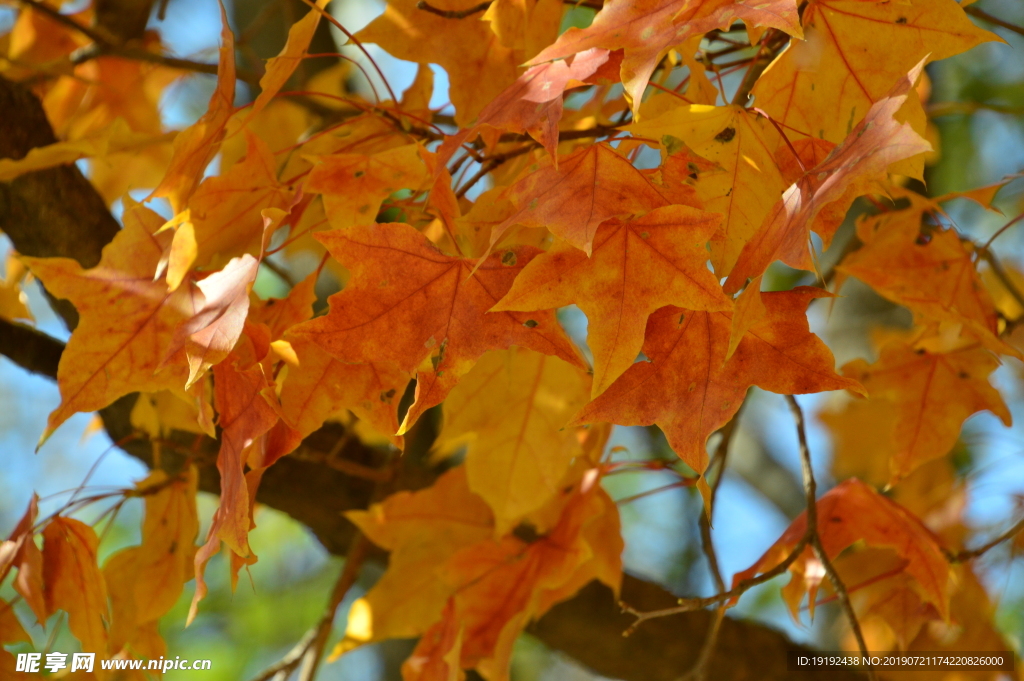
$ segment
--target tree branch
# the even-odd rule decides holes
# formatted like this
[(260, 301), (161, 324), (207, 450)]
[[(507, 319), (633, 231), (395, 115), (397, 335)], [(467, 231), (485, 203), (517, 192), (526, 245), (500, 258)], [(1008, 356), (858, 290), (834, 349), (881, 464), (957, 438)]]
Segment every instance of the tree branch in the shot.
[(960, 563), (968, 561), (981, 556), (996, 546), (1014, 537), (1022, 531), (1024, 531), (1024, 517), (1009, 529), (995, 538), (983, 545), (975, 549), (969, 550), (963, 550), (955, 554), (947, 556), (950, 562), (955, 563)]
[(1019, 26), (1005, 21), (986, 12), (977, 7), (972, 5), (964, 8), (965, 13), (979, 18), (987, 22), (1011, 31), (1020, 35), (1024, 36), (1024, 27)]
[[(650, 621), (627, 638), (621, 634), (630, 626), (633, 617), (617, 608), (613, 593), (603, 584), (592, 582), (572, 599), (556, 606), (527, 630), (552, 648), (561, 651), (603, 676), (626, 681), (675, 681), (696, 663), (704, 639), (712, 623), (713, 613), (702, 610), (671, 618)], [(786, 653), (805, 649), (789, 641), (783, 634), (765, 625), (726, 617), (722, 623), (715, 650), (707, 669), (707, 677), (716, 681), (790, 681), (795, 677), (787, 668)], [(669, 606), (676, 601), (673, 595), (657, 585), (626, 575), (623, 581), (621, 597), (639, 608), (653, 610)], [(838, 669), (800, 671), (799, 681), (851, 681), (865, 678), (854, 670)]]
[(51, 378), (56, 378), (59, 361), (64, 348), (63, 343), (29, 326), (0, 318), (0, 355), (6, 356), (16, 364), (30, 372)]
[[(863, 659), (870, 659), (869, 651), (855, 612), (850, 601), (845, 585), (838, 574), (822, 544), (817, 522), (816, 486), (806, 433), (804, 413), (793, 395), (786, 395), (786, 399), (793, 414), (797, 429), (803, 479), (806, 498), (806, 520), (807, 524), (806, 535), (816, 557), (821, 563), (842, 607), (857, 641)], [(877, 678), (870, 661), (867, 667), (869, 679), (873, 681)]]

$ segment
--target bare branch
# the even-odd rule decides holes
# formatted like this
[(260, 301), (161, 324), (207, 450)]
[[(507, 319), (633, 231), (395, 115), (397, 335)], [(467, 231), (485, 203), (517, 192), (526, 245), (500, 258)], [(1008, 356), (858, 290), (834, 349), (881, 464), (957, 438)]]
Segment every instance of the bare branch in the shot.
[(97, 43), (108, 44), (112, 41), (112, 36), (104, 35), (90, 27), (81, 24), (73, 18), (67, 15), (60, 13), (57, 9), (50, 6), (39, 0), (17, 0), (22, 4), (40, 13), (45, 15), (54, 21), (81, 34)]
[(962, 563), (978, 557), (984, 554), (996, 546), (1014, 537), (1024, 529), (1024, 518), (1023, 518), (1006, 531), (985, 544), (975, 549), (961, 551), (958, 553), (947, 556), (951, 563)]
[(963, 8), (966, 13), (992, 24), (1011, 31), (1020, 35), (1024, 36), (1024, 27), (1013, 24), (994, 16), (984, 11), (974, 5)]
[[(95, 43), (79, 50), (71, 56), (71, 62), (77, 65), (101, 56), (110, 56), (137, 61), (144, 61), (180, 70), (217, 75), (218, 64), (208, 64), (151, 52), (142, 48), (119, 44), (118, 38), (100, 28), (85, 26), (69, 16), (62, 13), (39, 0), (17, 0), (22, 4), (77, 32), (90, 39)], [(258, 84), (260, 77), (251, 73), (241, 71), (236, 74), (238, 79), (249, 84)]]
[[(822, 544), (817, 524), (816, 486), (806, 433), (804, 413), (793, 395), (787, 395), (786, 398), (794, 417), (797, 427), (802, 470), (807, 507), (806, 512), (807, 526), (806, 535), (817, 558), (821, 562), (846, 616), (857, 641), (863, 658), (870, 660), (868, 648), (845, 586), (834, 567)], [(877, 679), (873, 666), (869, 663), (867, 668), (869, 679), (873, 681)]]
[(676, 606), (647, 611), (640, 611), (624, 602), (620, 602), (623, 611), (637, 618), (625, 632), (624, 635), (631, 635), (639, 625), (649, 620), (703, 609), (711, 605), (716, 605), (740, 596), (751, 588), (768, 581), (779, 575), (783, 574), (801, 554), (808, 544), (808, 537), (804, 536), (800, 539), (786, 558), (772, 569), (739, 583), (731, 589), (708, 597), (696, 598), (678, 598)]
[(0, 355), (6, 356), (16, 364), (33, 373), (56, 379), (59, 361), (64, 348), (63, 343), (29, 326), (0, 318)]
[(986, 261), (991, 268), (993, 273), (1007, 291), (1022, 308), (1024, 308), (1024, 294), (1017, 287), (1010, 277), (1009, 273), (1005, 270), (993, 252), (987, 246), (979, 247), (978, 253), (980, 258)]

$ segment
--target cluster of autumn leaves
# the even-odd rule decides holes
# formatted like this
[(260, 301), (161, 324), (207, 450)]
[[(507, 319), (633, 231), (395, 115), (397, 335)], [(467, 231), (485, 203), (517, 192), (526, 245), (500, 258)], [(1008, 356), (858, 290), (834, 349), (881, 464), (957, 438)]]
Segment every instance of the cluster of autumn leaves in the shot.
[[(300, 98), (278, 96), (306, 53), (325, 3), (296, 23), (280, 56), (269, 61), (255, 102), (236, 110), (233, 36), (225, 21), (216, 89), (200, 121), (173, 136), (162, 132), (157, 105), (161, 90), (178, 75), (164, 66), (105, 56), (60, 71), (86, 38), (37, 11), (23, 9), (5, 43), (4, 77), (25, 79), (45, 66), (58, 71), (35, 85), (61, 142), (0, 162), (0, 180), (83, 158), (101, 195), (122, 201), (124, 226), (93, 269), (61, 257), (20, 259), (52, 295), (73, 302), (81, 318), (59, 364), (60, 405), (50, 415), (47, 436), (74, 413), (94, 411), (139, 391), (132, 422), (156, 441), (175, 430), (220, 437), (221, 503), (197, 552), (194, 473), (152, 475), (132, 494), (146, 499), (143, 543), (96, 565), (96, 533), (78, 521), (58, 515), (44, 524), (42, 554), (32, 540), (38, 524), (34, 505), (0, 551), (0, 576), (17, 567), (15, 586), (42, 623), (59, 607), (86, 650), (151, 658), (162, 652), (155, 624), (194, 575), (197, 583), (190, 620), (206, 591), (203, 570), (224, 543), (234, 574), (257, 559), (248, 545), (254, 495), (264, 471), (329, 419), (345, 418), (359, 438), (403, 448), (403, 435), (433, 406), (443, 411), (436, 457), (465, 457), (429, 489), (395, 494), (350, 518), (371, 541), (392, 553), (386, 575), (352, 610), (340, 650), (391, 637), (422, 637), (404, 672), (407, 680), (456, 679), (465, 667), (504, 679), (515, 639), (527, 623), (595, 578), (618, 589), (622, 543), (616, 506), (600, 486), (611, 425), (658, 425), (706, 495), (707, 439), (735, 417), (751, 385), (785, 395), (848, 389), (860, 397), (821, 415), (836, 437), (838, 470), (854, 476), (819, 499), (822, 544), (847, 579), (878, 647), (914, 646), (936, 626), (987, 632), (978, 647), (998, 647), (982, 590), (967, 567), (951, 568), (942, 547), (956, 548), (967, 532), (951, 502), (963, 497), (946, 459), (967, 416), (988, 409), (1010, 424), (1008, 408), (988, 380), (1001, 354), (1020, 358), (1001, 321), (1020, 315), (1003, 281), (981, 279), (981, 251), (948, 226), (940, 203), (963, 196), (989, 207), (999, 186), (932, 200), (905, 189), (892, 176), (920, 177), (930, 148), (922, 102), (922, 65), (996, 38), (972, 25), (953, 0), (870, 2), (795, 0), (607, 2), (588, 27), (560, 32), (562, 0), (495, 0), (483, 15), (455, 18), (417, 8), (414, 0), (390, 0), (384, 14), (355, 37), (422, 65), (401, 100), (365, 102), (338, 86), (349, 67), (331, 67), (313, 78)], [(835, 295), (819, 287), (762, 293), (762, 277), (773, 261), (815, 272), (812, 231), (827, 249), (853, 200), (872, 194), (878, 210), (857, 222), (857, 247), (830, 274), (837, 285), (853, 276), (914, 314), (914, 329), (887, 334), (876, 362), (854, 361), (836, 372), (832, 352), (807, 326), (807, 306)], [(738, 19), (760, 58), (787, 33), (793, 40), (749, 89), (757, 109), (726, 103), (700, 47), (708, 32), (727, 30)], [(305, 275), (283, 299), (262, 300), (251, 292), (262, 263), (275, 253)], [(809, 549), (793, 564), (785, 596), (796, 615), (806, 593), (813, 610), (821, 573)], [(434, 83), (427, 62), (447, 70), (457, 130), (438, 128), (428, 106)], [(801, 518), (738, 580), (769, 570), (784, 559), (805, 533)], [(589, 359), (563, 331), (555, 310), (575, 304), (587, 315)], [(659, 91), (676, 65), (689, 71), (686, 89), (643, 98), (654, 73)], [(324, 315), (313, 315), (317, 283), (332, 278), (344, 285)], [(471, 202), (466, 196), (471, 165), (493, 182)], [(7, 607), (0, 614), (5, 642), (25, 635)], [(642, 170), (633, 163), (642, 146), (661, 152), (658, 167)], [(128, 188), (153, 188), (150, 206), (131, 200)], [(399, 423), (399, 403), (413, 378), (415, 398)], [(462, 11), (474, 3), (450, 0), (440, 10)], [(873, 487), (895, 484), (891, 499)], [(219, 173), (203, 175), (217, 157)]]

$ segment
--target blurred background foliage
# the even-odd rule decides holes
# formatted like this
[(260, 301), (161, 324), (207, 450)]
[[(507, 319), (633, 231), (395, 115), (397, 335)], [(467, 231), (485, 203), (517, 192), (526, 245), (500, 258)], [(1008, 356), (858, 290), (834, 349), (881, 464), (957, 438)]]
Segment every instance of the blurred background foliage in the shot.
[[(209, 681), (248, 679), (283, 656), (319, 617), (342, 560), (328, 555), (304, 527), (271, 509), (259, 509), (251, 542), (259, 559), (232, 594), (222, 554), (216, 557), (207, 572), (212, 588), (194, 625), (184, 628), (191, 587), (161, 624), (171, 657), (211, 658), (214, 668), (202, 676)], [(1024, 36), (976, 18), (981, 25), (995, 30), (1008, 44), (989, 43), (929, 67), (932, 91), (929, 106), (940, 156), (926, 171), (927, 192), (934, 195), (986, 185), (1024, 168)], [(87, 415), (77, 415), (34, 455), (35, 442), (58, 398), (56, 386), (0, 358), (0, 535), (9, 532), (35, 489), (43, 498), (42, 513), (54, 512), (84, 480), (90, 492), (127, 487), (146, 474), (141, 464), (115, 449)], [(746, 403), (718, 499), (714, 538), (726, 577), (752, 563), (802, 509), (795, 432), (782, 397), (755, 390)], [(627, 569), (682, 594), (710, 593), (713, 586), (701, 553), (696, 522), (702, 505), (692, 490), (670, 485), (678, 478), (663, 471), (611, 474), (604, 484), (620, 505), (624, 525)], [(995, 527), (1024, 508), (1024, 441), (1020, 425), (1006, 430), (990, 415), (979, 415), (967, 422), (954, 462), (968, 494), (967, 521), (977, 528)], [(812, 307), (812, 328), (827, 340), (840, 364), (859, 356), (871, 356), (870, 332), (874, 325), (907, 326), (910, 316), (855, 282), (848, 282), (837, 305)], [(283, 45), (287, 29), (306, 10), (300, 0), (238, 0), (229, 6), (238, 42), (240, 67), (254, 72)], [(832, 605), (822, 608), (814, 621), (793, 622), (778, 596), (785, 576), (749, 592), (729, 615), (760, 620), (782, 629), (795, 640), (835, 649), (844, 629)], [(151, 21), (173, 53), (198, 60), (215, 60), (220, 26), (214, 0), (170, 0), (164, 19)], [(1024, 570), (1016, 555), (1020, 544), (991, 552), (978, 567), (997, 608), (998, 625), (1020, 654), (1024, 637)], [(412, 644), (392, 642), (353, 652), (321, 668), (320, 679), (394, 679)], [(513, 669), (514, 680), (596, 678), (526, 635), (518, 644)], [(165, 126), (171, 130), (190, 124), (203, 112), (215, 81), (211, 76), (189, 75), (167, 88), (162, 105)], [(131, 500), (112, 518), (109, 503), (90, 506), (78, 516), (97, 525), (104, 538), (101, 558), (138, 540), (142, 502)], [(618, 428), (613, 439), (621, 460), (662, 458), (671, 466), (677, 460), (656, 428)], [(977, 240), (986, 240), (1006, 219), (958, 201), (948, 209), (959, 230)], [(1024, 424), (1023, 366), (1009, 359), (995, 377), (1019, 424)], [(358, 30), (384, 9), (378, 0), (334, 0), (330, 10), (351, 30)], [(37, 650), (78, 650), (59, 614), (46, 627), (30, 630)], [(811, 445), (824, 487), (829, 484), (831, 442), (818, 419), (811, 418)], [(1016, 26), (1024, 26), (1024, 5), (1018, 0), (984, 0), (972, 6)], [(996, 249), (1005, 263), (1024, 271), (1024, 226), (1002, 235)], [(416, 69), (370, 46), (396, 92), (409, 85)], [(30, 305), (40, 328), (56, 337), (68, 337), (37, 289), (31, 290)], [(1009, 216), (1024, 211), (1024, 182), (1014, 182), (1002, 191), (996, 204)], [(323, 24), (310, 52), (337, 53), (345, 40)], [(260, 296), (280, 296), (287, 290), (283, 280), (264, 272), (256, 287)], [(772, 271), (769, 288), (787, 288), (807, 276), (780, 268)], [(588, 25), (594, 10), (578, 7), (566, 12), (563, 28)], [(809, 414), (819, 413), (842, 396), (826, 395), (801, 398)], [(585, 318), (569, 310), (563, 320), (577, 339), (585, 338)], [(370, 587), (378, 575), (367, 569), (346, 604)], [(307, 61), (298, 78), (307, 78), (333, 62), (321, 59)], [(850, 218), (831, 251), (839, 254), (853, 234)], [(446, 80), (439, 71), (433, 105), (446, 103)], [(203, 494), (200, 517), (208, 524), (216, 500)], [(0, 5), (0, 30), (9, 27), (14, 11)], [(194, 678), (194, 673), (170, 671), (167, 680)], [(367, 89), (354, 74), (345, 85), (352, 89)], [(23, 604), (17, 605), (23, 623), (32, 620)], [(0, 598), (11, 599), (14, 589), (4, 584)], [(237, 105), (253, 96), (242, 87)], [(346, 609), (344, 603), (338, 614), (342, 630)]]

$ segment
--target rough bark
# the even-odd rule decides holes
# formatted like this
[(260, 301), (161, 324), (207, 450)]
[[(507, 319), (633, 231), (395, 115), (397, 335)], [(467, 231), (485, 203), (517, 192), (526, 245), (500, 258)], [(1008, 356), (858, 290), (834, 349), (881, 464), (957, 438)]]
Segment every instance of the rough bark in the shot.
[[(562, 651), (604, 676), (633, 680), (669, 681), (685, 673), (699, 654), (711, 614), (695, 612), (647, 623), (629, 638), (621, 636), (631, 619), (621, 614), (608, 588), (593, 583), (571, 600), (556, 607), (530, 630), (550, 647)], [(111, 240), (119, 227), (99, 196), (75, 166), (67, 166), (26, 175), (0, 186), (0, 225), (19, 252), (44, 257), (71, 257), (87, 267), (97, 264), (102, 247)], [(342, 434), (328, 426), (309, 437), (297, 453), (278, 461), (263, 477), (257, 500), (286, 513), (307, 526), (331, 553), (344, 553), (354, 528), (341, 516), (345, 510), (366, 507), (374, 484), (334, 469), (315, 453), (328, 451)], [(709, 677), (723, 681), (799, 678), (804, 681), (820, 678), (805, 673), (791, 674), (786, 671), (785, 651), (800, 648), (769, 626), (727, 618)], [(52, 142), (53, 134), (37, 99), (27, 90), (0, 78), (0, 157), (22, 157), (31, 147)], [(55, 378), (62, 343), (22, 325), (0, 322), (0, 352), (29, 370)], [(202, 489), (216, 494), (220, 489), (215, 464), (217, 445), (213, 440), (183, 434), (175, 439), (181, 446), (163, 447), (163, 466), (180, 466), (186, 458), (198, 464)], [(128, 417), (136, 396), (128, 395), (100, 412), (109, 436), (127, 452), (152, 466), (152, 443), (133, 431)], [(424, 455), (435, 434), (431, 419), (421, 419), (423, 426), (411, 435), (412, 451), (406, 453), (400, 486), (407, 488), (423, 487), (438, 473), (426, 467)], [(641, 610), (674, 603), (674, 597), (658, 585), (627, 576), (622, 597)], [(352, 440), (342, 450), (341, 457), (369, 466), (379, 461), (381, 454)], [(831, 672), (828, 678), (839, 680), (860, 678), (853, 674)]]

